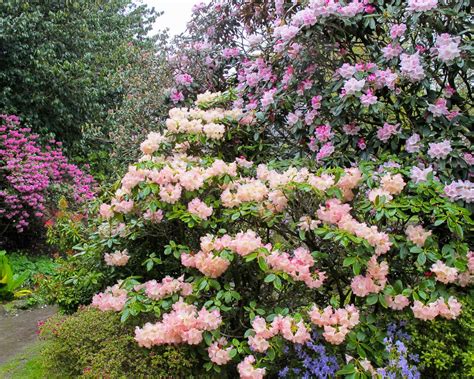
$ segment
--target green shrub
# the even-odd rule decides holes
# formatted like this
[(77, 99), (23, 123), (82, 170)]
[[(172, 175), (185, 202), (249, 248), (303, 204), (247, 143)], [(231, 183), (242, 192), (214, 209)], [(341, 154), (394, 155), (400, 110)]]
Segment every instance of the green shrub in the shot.
[(64, 377), (130, 378), (192, 377), (200, 373), (194, 369), (198, 362), (198, 358), (191, 355), (190, 350), (182, 347), (177, 348), (170, 346), (151, 349), (146, 349), (139, 347), (133, 337), (133, 325), (120, 323), (120, 316), (112, 312), (102, 312), (89, 308), (84, 308), (71, 316), (56, 315), (49, 319), (41, 328), (40, 337), (49, 341), (42, 352), (45, 368)]
[(55, 273), (42, 278), (40, 284), (40, 295), (46, 299), (49, 304), (57, 304), (61, 309), (67, 313), (71, 313), (77, 310), (78, 306), (84, 304), (89, 304), (93, 294), (103, 287), (105, 278), (103, 273), (99, 272), (86, 261), (82, 260), (79, 265), (76, 257), (71, 256), (56, 260), (59, 266)]
[(474, 378), (474, 325), (472, 321), (474, 317), (474, 302), (473, 298), (468, 296), (462, 300), (463, 306), (463, 311), (458, 319), (454, 320), (444, 320), (438, 319), (431, 321), (429, 327), (422, 327), (418, 324), (408, 324), (408, 330), (412, 338), (413, 353), (418, 353), (420, 360), (419, 368), (424, 367), (422, 371), (423, 377), (430, 378)]

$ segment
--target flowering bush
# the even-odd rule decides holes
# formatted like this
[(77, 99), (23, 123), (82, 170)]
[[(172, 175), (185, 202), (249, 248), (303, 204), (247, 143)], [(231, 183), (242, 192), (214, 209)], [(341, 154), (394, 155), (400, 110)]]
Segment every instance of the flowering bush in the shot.
[[(269, 140), (272, 145), (280, 147), (279, 156), (292, 157), (296, 154), (314, 156), (319, 164), (327, 166), (338, 164), (346, 166), (360, 158), (381, 157), (388, 153), (395, 153), (417, 169), (432, 171), (449, 185), (446, 190), (453, 200), (472, 202), (472, 183), (466, 180), (472, 176), (473, 150), (470, 140), (469, 104), (473, 102), (469, 79), (469, 62), (472, 55), (472, 44), (468, 32), (470, 1), (355, 1), (316, 0), (296, 2), (281, 0), (266, 2), (232, 0), (223, 2), (215, 1), (197, 6), (188, 29), (191, 38), (207, 46), (213, 55), (228, 56), (225, 68), (236, 73), (227, 80), (237, 84), (237, 105), (254, 114), (262, 125), (254, 131), (257, 138)], [(200, 59), (189, 59), (189, 65), (181, 70), (190, 70)]]
[(3, 233), (11, 226), (15, 227), (17, 232), (22, 232), (29, 226), (32, 221), (45, 219), (51, 211), (60, 194), (64, 194), (78, 204), (94, 197), (94, 182), (93, 178), (68, 161), (61, 151), (61, 143), (52, 141), (43, 148), (38, 141), (38, 135), (31, 134), (29, 128), (22, 128), (18, 117), (11, 115), (0, 115), (0, 161), (2, 165), (2, 174), (0, 178), (0, 221)]
[[(444, 191), (444, 185), (430, 173), (413, 178), (411, 166), (397, 156), (386, 162), (366, 161), (349, 168), (321, 169), (315, 160), (299, 159), (274, 161), (257, 165), (245, 158), (236, 156), (239, 149), (249, 149), (251, 141), (243, 139), (241, 146), (235, 146), (235, 136), (247, 135), (249, 116), (240, 109), (214, 108), (228, 101), (230, 96), (206, 94), (197, 100), (198, 107), (171, 109), (164, 133), (151, 132), (141, 146), (142, 158), (128, 170), (114, 196), (100, 207), (96, 230), (80, 248), (83, 259), (93, 261), (118, 282), (93, 297), (92, 305), (103, 311), (120, 312), (122, 321), (142, 322), (135, 330), (136, 343), (146, 348), (170, 344), (191, 345), (204, 356), (203, 367), (208, 370), (236, 372), (243, 378), (257, 378), (277, 373), (289, 344), (297, 351), (312, 341), (312, 331), (320, 335), (320, 342), (336, 353), (333, 367), (340, 367), (338, 374), (368, 376), (374, 371), (395, 373), (392, 360), (407, 360), (405, 353), (386, 345), (386, 323), (402, 317), (418, 323), (441, 319), (456, 319), (463, 310), (457, 297), (465, 293), (474, 273), (474, 256), (468, 244), (473, 224), (469, 211), (460, 204), (453, 203)], [(386, 361), (389, 354), (397, 357)]]

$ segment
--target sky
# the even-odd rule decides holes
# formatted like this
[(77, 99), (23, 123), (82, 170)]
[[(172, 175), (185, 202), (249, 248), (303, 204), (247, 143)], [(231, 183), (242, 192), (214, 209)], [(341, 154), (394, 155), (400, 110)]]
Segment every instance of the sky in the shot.
[(154, 30), (169, 28), (170, 35), (173, 36), (185, 31), (186, 27), (186, 23), (190, 20), (192, 7), (197, 3), (203, 2), (203, 0), (141, 0), (137, 3), (141, 2), (155, 8), (158, 11), (164, 11), (164, 14), (160, 17), (158, 17), (155, 25)]

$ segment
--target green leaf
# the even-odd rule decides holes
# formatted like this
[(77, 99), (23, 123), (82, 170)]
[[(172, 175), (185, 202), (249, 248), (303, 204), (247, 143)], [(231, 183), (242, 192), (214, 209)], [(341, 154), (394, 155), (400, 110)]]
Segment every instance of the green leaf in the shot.
[(377, 303), (378, 301), (378, 295), (376, 294), (372, 294), (368, 296), (366, 302), (369, 305), (373, 305)]
[(265, 257), (259, 257), (258, 260), (258, 264), (261, 270), (265, 272), (266, 271), (268, 270), (268, 266), (264, 258)]
[(419, 265), (424, 265), (426, 261), (426, 255), (424, 253), (421, 253), (418, 255), (417, 262)]
[(336, 372), (338, 373), (335, 374), (340, 375), (346, 375), (351, 374), (355, 372), (355, 367), (353, 363), (351, 363), (347, 365), (342, 369)]
[(264, 280), (265, 283), (269, 283), (275, 280), (276, 279), (276, 275), (272, 273), (268, 275), (267, 275)]

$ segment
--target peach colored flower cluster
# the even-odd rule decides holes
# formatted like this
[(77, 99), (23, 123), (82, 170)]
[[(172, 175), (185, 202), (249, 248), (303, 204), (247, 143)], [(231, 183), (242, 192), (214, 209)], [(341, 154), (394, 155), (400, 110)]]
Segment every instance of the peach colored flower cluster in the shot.
[(146, 140), (142, 142), (140, 146), (140, 150), (146, 155), (150, 155), (157, 151), (162, 143), (167, 141), (167, 138), (160, 133), (154, 132), (150, 132), (152, 133), (149, 133)]
[(368, 263), (367, 268), (367, 276), (358, 275), (352, 279), (351, 286), (353, 293), (357, 296), (364, 297), (371, 293), (378, 293), (384, 289), (387, 281), (388, 268), (389, 269), (388, 265), (385, 261), (379, 264), (376, 256), (372, 256)]
[(309, 330), (305, 325), (303, 321), (301, 320), (297, 322), (291, 317), (278, 315), (273, 320), (271, 324), (267, 325), (265, 319), (257, 315), (252, 322), (252, 327), (251, 331), (255, 334), (248, 337), (249, 345), (253, 351), (264, 353), (270, 346), (268, 339), (272, 338), (280, 334), (285, 339), (296, 344), (303, 344), (309, 341), (311, 338)]
[(119, 283), (111, 287), (107, 287), (105, 291), (97, 294), (93, 296), (92, 302), (92, 306), (102, 311), (114, 311), (118, 312), (122, 310), (127, 300), (127, 290), (120, 288), (120, 283)]
[(394, 310), (401, 310), (408, 306), (410, 304), (409, 299), (405, 296), (401, 294), (399, 294), (395, 296), (386, 296), (385, 299), (387, 303), (388, 307)]
[(293, 256), (285, 252), (275, 251), (265, 258), (270, 268), (276, 271), (282, 271), (289, 274), (295, 281), (302, 281), (310, 288), (317, 288), (321, 287), (326, 277), (325, 272), (315, 270), (311, 271), (315, 263), (314, 259), (309, 250), (303, 247), (301, 247), (293, 251)]
[(104, 259), (107, 265), (112, 266), (124, 266), (128, 263), (130, 256), (128, 255), (128, 251), (129, 250), (125, 249), (122, 251), (116, 251), (112, 253), (111, 254), (107, 253), (104, 255)]
[(160, 223), (163, 219), (163, 211), (161, 210), (153, 211), (150, 209), (147, 210), (147, 211), (143, 213), (143, 217), (144, 219), (153, 223)]
[(182, 276), (177, 279), (175, 279), (167, 275), (160, 283), (155, 280), (148, 281), (136, 287), (135, 290), (143, 288), (145, 289), (145, 294), (150, 298), (154, 300), (159, 300), (168, 296), (172, 295), (176, 293), (180, 294), (185, 297), (190, 295), (193, 290), (192, 284), (184, 282), (184, 276)]
[(207, 138), (217, 140), (222, 139), (226, 130), (225, 125), (217, 122), (226, 119), (230, 119), (236, 121), (242, 116), (242, 111), (238, 109), (228, 110), (217, 108), (210, 109), (206, 111), (194, 108), (190, 109), (182, 108), (174, 108), (169, 111), (169, 117), (166, 121), (166, 125), (168, 134), (173, 134), (182, 133), (199, 135), (204, 134)]
[(457, 280), (458, 276), (458, 271), (456, 268), (447, 266), (444, 262), (443, 262), (439, 260), (431, 266), (431, 271), (435, 274), (436, 278), (436, 280), (446, 284), (455, 282)]
[(213, 252), (206, 252), (200, 251), (196, 254), (191, 253), (187, 254), (185, 253), (181, 254), (181, 263), (186, 267), (195, 268), (199, 270), (202, 274), (211, 278), (216, 278), (223, 274), (226, 271), (230, 264), (230, 262), (226, 259), (214, 254)]
[(196, 198), (189, 202), (188, 205), (188, 212), (197, 216), (204, 220), (208, 219), (212, 214), (213, 210), (212, 206), (207, 206), (204, 202), (197, 198)]
[(425, 243), (427, 238), (432, 235), (432, 231), (427, 231), (420, 225), (409, 225), (406, 229), (406, 235), (408, 239), (409, 240), (413, 243), (419, 247), (423, 247)]
[(105, 204), (101, 204), (99, 209), (99, 213), (101, 217), (108, 220), (109, 219), (113, 217), (114, 213), (111, 206), (107, 204), (103, 203)]
[(224, 365), (228, 363), (232, 359), (230, 355), (230, 351), (232, 350), (232, 346), (225, 348), (228, 342), (225, 338), (221, 338), (217, 341), (216, 341), (207, 349), (210, 360), (214, 363), (218, 365)]
[(223, 191), (221, 195), (221, 200), (224, 207), (230, 208), (235, 207), (245, 202), (260, 202), (264, 201), (267, 197), (269, 193), (267, 186), (259, 180), (249, 179), (242, 183), (236, 183), (230, 186)]
[(411, 308), (413, 312), (415, 318), (423, 320), (432, 320), (438, 316), (443, 317), (447, 319), (455, 319), (460, 315), (462, 306), (460, 302), (456, 299), (454, 297), (450, 297), (447, 302), (443, 298), (439, 298), (439, 299), (426, 305), (417, 300), (414, 301), (414, 304)]
[(325, 206), (320, 206), (317, 212), (318, 218), (324, 222), (331, 224), (335, 224), (340, 229), (355, 235), (360, 238), (364, 238), (375, 250), (376, 255), (383, 254), (390, 250), (392, 244), (389, 240), (389, 235), (383, 232), (379, 232), (376, 226), (369, 227), (366, 223), (361, 223), (354, 219), (349, 213), (351, 209), (350, 205), (344, 204), (338, 199), (331, 199), (326, 202)]
[(401, 174), (391, 175), (392, 174), (387, 174), (381, 178), (381, 187), (374, 189), (369, 192), (368, 197), (370, 201), (375, 202), (377, 197), (385, 196), (387, 202), (393, 200), (393, 195), (397, 195), (401, 193), (406, 183), (405, 183)]
[(237, 366), (238, 373), (241, 379), (262, 379), (266, 372), (266, 368), (256, 368), (252, 365), (255, 363), (255, 356), (249, 355), (241, 362)]
[(193, 305), (185, 303), (181, 298), (179, 301), (173, 304), (172, 311), (163, 315), (162, 321), (154, 324), (150, 323), (146, 323), (142, 328), (137, 327), (135, 331), (135, 339), (140, 346), (149, 348), (156, 345), (171, 344), (180, 344), (184, 343), (192, 345), (199, 344), (203, 339), (202, 335), (204, 331), (211, 331), (217, 329), (222, 322), (222, 319), (219, 310), (209, 311), (203, 307), (199, 310)]
[(119, 213), (126, 214), (130, 213), (133, 209), (134, 205), (134, 201), (132, 200), (126, 200), (112, 199), (111, 206), (112, 204), (113, 210), (113, 211)]
[(335, 345), (339, 345), (344, 341), (345, 337), (350, 331), (353, 328), (359, 323), (359, 312), (354, 305), (346, 305), (345, 308), (341, 308), (334, 310), (330, 305), (322, 310), (315, 305), (314, 305), (308, 313), (313, 324), (324, 328), (323, 336), (327, 342)]

